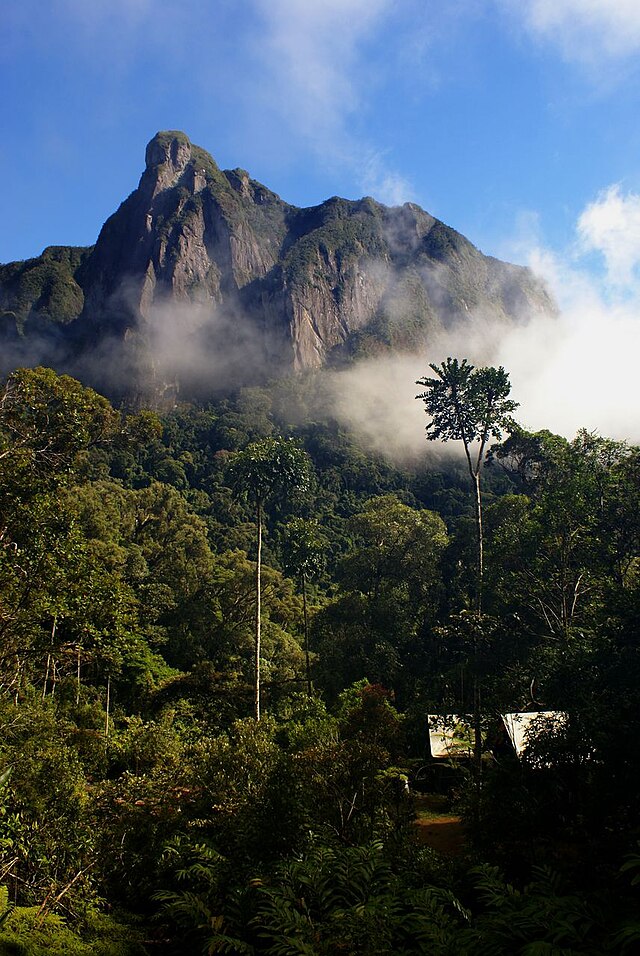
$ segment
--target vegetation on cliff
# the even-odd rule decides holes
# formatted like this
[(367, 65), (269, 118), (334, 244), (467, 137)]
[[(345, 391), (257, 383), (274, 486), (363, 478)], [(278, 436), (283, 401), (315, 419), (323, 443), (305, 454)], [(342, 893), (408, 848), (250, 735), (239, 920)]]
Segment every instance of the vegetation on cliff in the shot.
[[(543, 313), (554, 314), (555, 307), (543, 284), (527, 269), (484, 256), (469, 240), (413, 204), (387, 208), (368, 196), (356, 202), (334, 197), (312, 208), (294, 208), (240, 169), (221, 171), (211, 156), (178, 130), (158, 133), (147, 146), (145, 168), (138, 186), (105, 223), (94, 246), (86, 250), (52, 246), (36, 259), (0, 266), (0, 334), (11, 345), (0, 356), (0, 373), (6, 374), (18, 365), (45, 364), (71, 373), (113, 396), (161, 403), (167, 387), (189, 397), (209, 398), (218, 393), (210, 375), (193, 370), (206, 358), (208, 367), (228, 366), (222, 389), (260, 383), (288, 369), (305, 369), (390, 349), (422, 347), (439, 330), (488, 318), (507, 325)], [(172, 310), (176, 315), (170, 350), (163, 348), (164, 317)], [(219, 361), (232, 350), (236, 360)], [(182, 358), (197, 355), (199, 363)]]

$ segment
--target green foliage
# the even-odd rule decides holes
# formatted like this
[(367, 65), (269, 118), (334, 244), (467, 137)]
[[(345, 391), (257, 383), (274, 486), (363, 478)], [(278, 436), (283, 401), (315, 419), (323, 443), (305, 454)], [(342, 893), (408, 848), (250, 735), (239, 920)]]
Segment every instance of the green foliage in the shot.
[(7, 380), (0, 391), (0, 460), (9, 480), (13, 482), (28, 469), (33, 483), (33, 472), (42, 479), (59, 480), (80, 467), (83, 453), (94, 447), (112, 443), (120, 432), (121, 418), (105, 398), (68, 376), (59, 376), (50, 369), (38, 368), (17, 370)]
[(229, 477), (231, 484), (256, 502), (262, 502), (275, 493), (284, 491), (302, 493), (308, 489), (310, 481), (310, 470), (308, 458), (302, 449), (292, 442), (278, 438), (265, 438), (247, 446), (243, 451), (237, 453), (231, 458), (228, 468)]
[[(99, 922), (96, 906), (125, 905), (156, 927), (143, 932), (194, 951), (272, 953), (632, 953), (638, 940), (636, 860), (639, 741), (640, 510), (639, 450), (581, 431), (574, 441), (512, 427), (506, 373), (449, 361), (424, 382), (440, 402), (439, 436), (486, 443), (508, 424), (512, 434), (495, 452), (484, 478), (485, 614), (468, 611), (474, 568), (473, 526), (459, 462), (448, 473), (397, 467), (365, 453), (354, 438), (320, 412), (322, 385), (309, 378), (246, 391), (205, 407), (179, 406), (161, 420), (149, 413), (125, 417), (98, 394), (46, 369), (16, 371), (3, 386), (0, 395), (0, 874), (0, 951), (134, 953), (137, 932)], [(507, 872), (437, 859), (413, 843), (407, 767), (425, 754), (427, 713), (470, 714), (476, 702), (480, 686), (481, 722), (492, 751), (483, 757), (483, 790), (461, 787), (457, 806), (481, 824), (466, 831), (467, 849)], [(537, 707), (568, 712), (564, 728), (531, 740), (527, 758), (518, 761), (497, 735), (500, 713)], [(255, 643), (254, 517), (259, 503), (262, 533), (260, 661), (268, 718), (251, 721)], [(347, 210), (337, 201), (317, 214), (318, 240), (341, 233)], [(239, 173), (211, 186), (241, 205), (246, 186)], [(464, 393), (467, 413), (457, 422), (450, 376)], [(306, 681), (305, 603), (315, 685)], [(312, 255), (337, 256), (340, 246), (327, 243)]]
[(79, 932), (68, 926), (63, 919), (53, 914), (42, 914), (38, 907), (17, 907), (0, 929), (0, 956), (144, 956), (145, 950), (140, 932), (133, 927), (119, 922), (113, 917), (94, 911), (87, 911)]
[(22, 262), (18, 262), (0, 266), (0, 309), (13, 311), (21, 331), (30, 318), (37, 317), (55, 323), (68, 323), (82, 312), (84, 296), (81, 284), (81, 266), (91, 252), (91, 248), (67, 247), (47, 247), (40, 257)]
[(456, 359), (448, 358), (441, 366), (429, 365), (438, 377), (421, 379), (416, 383), (425, 386), (425, 391), (416, 397), (425, 403), (425, 411), (432, 419), (426, 427), (427, 437), (431, 440), (462, 440), (466, 448), (477, 440), (483, 450), (489, 438), (500, 439), (504, 429), (513, 427), (511, 415), (519, 404), (509, 399), (510, 384), (504, 368), (486, 368), (476, 369), (464, 359), (460, 362)]
[(432, 887), (421, 890), (411, 889), (385, 855), (380, 843), (346, 848), (317, 843), (304, 854), (281, 863), (270, 876), (251, 879), (239, 901), (240, 905), (229, 911), (227, 918), (218, 917), (202, 930), (210, 952), (266, 953), (286, 955), (346, 952), (356, 954), (423, 953), (454, 954), (454, 934), (458, 928), (457, 914), (465, 918), (467, 914), (450, 892)]
[(174, 869), (176, 883), (183, 888), (157, 891), (155, 898), (161, 904), (164, 915), (181, 929), (182, 942), (196, 946), (204, 936), (207, 952), (252, 953), (252, 948), (224, 932), (225, 920), (221, 913), (224, 908), (224, 898), (223, 885), (228, 878), (229, 864), (221, 855), (205, 844), (190, 844), (178, 837), (165, 848), (165, 861)]
[(11, 899), (31, 904), (47, 902), (47, 910), (60, 893), (69, 912), (75, 913), (96, 896), (93, 875), (95, 844), (87, 788), (87, 779), (80, 752), (78, 728), (50, 706), (43, 708), (37, 698), (17, 704), (0, 699), (4, 735), (0, 758), (5, 766), (10, 762), (11, 775), (0, 796), (0, 865), (11, 894)]
[(314, 641), (321, 658), (318, 676), (325, 688), (335, 694), (340, 688), (337, 680), (357, 680), (366, 674), (375, 681), (390, 682), (402, 695), (409, 696), (411, 677), (417, 676), (420, 637), (433, 622), (442, 596), (442, 554), (447, 542), (446, 528), (440, 517), (426, 510), (417, 511), (403, 504), (393, 495), (370, 498), (366, 508), (348, 521), (353, 538), (351, 548), (338, 567), (339, 592), (335, 600), (318, 613), (313, 623)]
[(508, 952), (520, 952), (529, 954), (562, 953), (600, 954), (608, 950), (603, 914), (597, 904), (565, 889), (559, 876), (547, 868), (539, 868), (534, 871), (534, 879), (520, 891), (505, 881), (497, 869), (485, 866), (472, 871), (475, 881), (475, 888), (481, 908), (472, 928), (462, 933), (461, 943), (463, 951), (485, 954)]
[[(385, 248), (381, 217), (382, 208), (367, 200), (354, 203), (334, 197), (314, 210), (297, 210), (297, 217), (303, 221), (298, 227), (302, 237), (293, 242), (284, 259), (283, 267), (288, 281), (294, 284), (319, 284), (325, 282), (330, 266), (346, 272), (360, 258), (384, 254)], [(297, 230), (294, 222), (294, 235)]]
[(308, 520), (298, 517), (292, 517), (284, 526), (281, 531), (281, 538), (284, 555), (285, 568), (291, 575), (308, 580), (316, 576), (323, 570), (325, 563), (325, 557), (329, 542), (327, 538), (321, 531), (317, 521)]

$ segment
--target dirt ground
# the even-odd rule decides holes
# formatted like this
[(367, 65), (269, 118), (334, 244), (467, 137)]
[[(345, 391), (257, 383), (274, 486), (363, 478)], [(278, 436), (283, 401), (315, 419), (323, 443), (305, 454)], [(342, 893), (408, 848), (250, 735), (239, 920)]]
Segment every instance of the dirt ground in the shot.
[(456, 856), (463, 852), (465, 841), (465, 835), (463, 825), (460, 817), (451, 813), (446, 798), (436, 794), (418, 794), (414, 799), (416, 814), (414, 825), (416, 829), (416, 836), (419, 843), (447, 856)]

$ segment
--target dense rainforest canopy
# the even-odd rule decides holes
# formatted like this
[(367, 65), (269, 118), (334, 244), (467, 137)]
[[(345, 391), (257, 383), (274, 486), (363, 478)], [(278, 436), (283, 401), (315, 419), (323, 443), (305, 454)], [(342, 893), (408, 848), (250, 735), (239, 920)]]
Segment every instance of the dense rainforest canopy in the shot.
[[(366, 452), (335, 421), (314, 419), (305, 378), (247, 390), (213, 404), (127, 414), (73, 379), (42, 368), (12, 372), (0, 395), (0, 953), (193, 954), (475, 954), (632, 953), (640, 940), (637, 769), (640, 764), (640, 449), (583, 431), (572, 442), (545, 431), (530, 434), (512, 423), (509, 436), (493, 446), (483, 472), (482, 609), (477, 608), (477, 515), (465, 460), (454, 456), (446, 467), (425, 461), (401, 468)], [(463, 761), (443, 769), (429, 757), (427, 715), (462, 714), (482, 721), (481, 777)], [(439, 791), (466, 823), (462, 853), (445, 856), (416, 840), (415, 805), (418, 791)], [(521, 710), (562, 710), (568, 721), (533, 739), (523, 760), (499, 742), (499, 714)], [(260, 675), (261, 707), (256, 710), (256, 672)]]

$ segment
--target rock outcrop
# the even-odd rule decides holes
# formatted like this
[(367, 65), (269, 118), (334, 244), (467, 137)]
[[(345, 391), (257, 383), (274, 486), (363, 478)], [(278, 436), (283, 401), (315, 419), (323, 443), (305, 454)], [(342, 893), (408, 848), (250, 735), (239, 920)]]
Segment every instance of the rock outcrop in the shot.
[(504, 323), (527, 320), (532, 314), (555, 310), (546, 290), (529, 270), (482, 255), (468, 240), (412, 203), (389, 209), (369, 197), (355, 202), (333, 198), (314, 208), (293, 208), (240, 169), (221, 171), (210, 155), (179, 132), (161, 132), (149, 143), (140, 184), (103, 226), (95, 246), (86, 250), (50, 247), (37, 259), (0, 267), (0, 338), (5, 344), (5, 365), (32, 352), (37, 360), (68, 368), (110, 393), (156, 399), (164, 392), (208, 393), (292, 370), (321, 366), (332, 361), (388, 349), (415, 348), (427, 342), (436, 329), (485, 318)]

